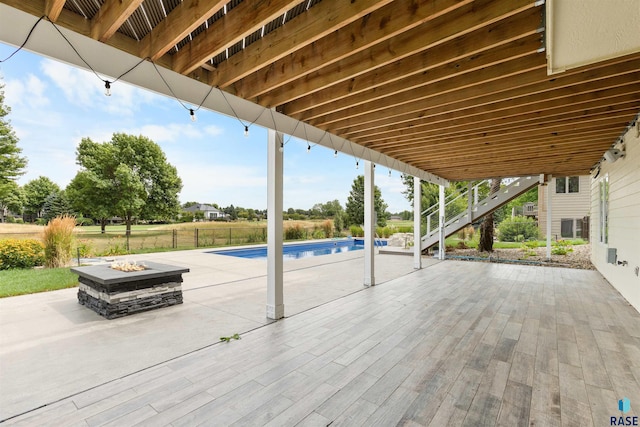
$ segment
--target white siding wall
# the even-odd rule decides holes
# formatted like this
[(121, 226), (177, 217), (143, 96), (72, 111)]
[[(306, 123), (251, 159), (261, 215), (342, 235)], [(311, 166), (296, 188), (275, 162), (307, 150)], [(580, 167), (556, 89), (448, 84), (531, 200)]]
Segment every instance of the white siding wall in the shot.
[(546, 236), (546, 217), (547, 213), (546, 198), (546, 190), (552, 191), (552, 225), (551, 230), (552, 238), (561, 238), (561, 219), (581, 219), (585, 216), (589, 216), (590, 200), (590, 177), (586, 175), (580, 176), (579, 189), (579, 193), (568, 193), (560, 194), (556, 193), (556, 178), (553, 178), (551, 182), (546, 186), (539, 187), (538, 204), (538, 221), (542, 236)]
[[(611, 163), (604, 161), (599, 176), (591, 181), (591, 227), (592, 261), (601, 274), (640, 312), (640, 278), (636, 273), (636, 269), (640, 269), (640, 139), (637, 135), (637, 128), (631, 128), (624, 137), (626, 144), (626, 157)], [(599, 185), (601, 179), (608, 175), (609, 181), (609, 240), (608, 244), (600, 242)], [(607, 264), (607, 248), (617, 248), (617, 260), (629, 262), (626, 266)]]

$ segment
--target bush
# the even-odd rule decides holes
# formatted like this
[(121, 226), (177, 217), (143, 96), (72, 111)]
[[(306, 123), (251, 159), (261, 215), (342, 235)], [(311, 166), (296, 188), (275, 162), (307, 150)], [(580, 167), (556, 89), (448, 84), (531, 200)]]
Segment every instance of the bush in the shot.
[(324, 239), (327, 237), (324, 230), (319, 229), (314, 231), (312, 236), (314, 240), (315, 239)]
[(398, 228), (397, 226), (396, 232), (401, 233), (413, 233), (413, 227), (411, 226), (399, 226)]
[(72, 258), (75, 244), (75, 240), (74, 229), (76, 225), (76, 221), (74, 217), (66, 215), (53, 218), (45, 228), (43, 238), (45, 249), (45, 265), (50, 268), (57, 268), (67, 266)]
[[(328, 238), (333, 237), (334, 225), (332, 220), (326, 220), (322, 223), (321, 228), (324, 233), (324, 238)], [(316, 238), (315, 235), (315, 231), (314, 234), (314, 238)]]
[(553, 243), (553, 248), (550, 252), (554, 255), (565, 255), (568, 253), (573, 251), (573, 248), (571, 246), (569, 241), (561, 240), (557, 241)]
[(498, 226), (499, 240), (512, 242), (519, 241), (523, 242), (524, 241), (534, 239), (538, 239), (539, 235), (539, 230), (532, 218), (528, 218), (521, 216), (517, 216), (512, 218), (508, 218), (502, 221)]
[(84, 258), (92, 257), (94, 254), (94, 249), (91, 240), (85, 239), (81, 240), (77, 243), (77, 250), (79, 251), (79, 255)]
[(364, 231), (362, 228), (362, 227), (355, 225), (351, 225), (349, 229), (352, 237), (364, 237)]
[(31, 268), (35, 266), (39, 266), (44, 264), (44, 248), (41, 242), (34, 239), (6, 239), (0, 241), (0, 270), (4, 270), (18, 268)]
[(24, 222), (23, 218), (18, 217), (16, 218), (15, 219), (15, 223), (21, 224), (25, 223)]
[(300, 240), (305, 238), (305, 233), (306, 235), (304, 228), (299, 224), (293, 224), (295, 225), (288, 226), (286, 227), (284, 232), (285, 236), (285, 240)]
[(94, 223), (93, 219), (84, 217), (80, 216), (82, 217), (78, 217), (76, 220), (78, 226), (90, 226), (94, 225)]

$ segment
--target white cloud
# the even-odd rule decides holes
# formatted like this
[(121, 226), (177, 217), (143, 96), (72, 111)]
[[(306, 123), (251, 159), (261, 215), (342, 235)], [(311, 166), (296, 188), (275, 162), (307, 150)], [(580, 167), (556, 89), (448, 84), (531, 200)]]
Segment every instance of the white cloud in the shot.
[(179, 142), (185, 139), (198, 139), (207, 136), (215, 136), (223, 133), (223, 129), (213, 125), (204, 127), (199, 127), (189, 122), (185, 123), (172, 123), (164, 125), (146, 125), (136, 129), (127, 130), (124, 132), (135, 135), (142, 135), (147, 137), (157, 143), (168, 142)]
[(50, 99), (45, 95), (47, 87), (45, 82), (32, 74), (27, 74), (23, 80), (16, 79), (8, 80), (5, 85), (5, 99), (6, 105), (15, 108), (22, 108), (34, 110), (50, 105)]
[(137, 88), (121, 80), (111, 84), (111, 91), (112, 95), (108, 97), (104, 95), (104, 83), (99, 80), (114, 80), (103, 76), (98, 77), (94, 73), (52, 60), (46, 59), (40, 63), (42, 72), (54, 82), (60, 89), (69, 103), (88, 109), (97, 109), (116, 116), (130, 116), (139, 111), (142, 105), (157, 103), (164, 98), (149, 91)]

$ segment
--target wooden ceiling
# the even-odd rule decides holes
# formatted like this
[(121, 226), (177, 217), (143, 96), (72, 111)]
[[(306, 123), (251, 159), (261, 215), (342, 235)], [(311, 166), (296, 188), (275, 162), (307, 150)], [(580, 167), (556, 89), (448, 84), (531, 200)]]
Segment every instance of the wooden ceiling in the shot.
[(236, 0), (0, 0), (8, 5), (38, 16), (46, 15), (57, 24), (269, 108), (442, 177), (457, 180), (540, 174), (569, 175), (586, 174), (640, 110), (640, 53), (547, 77), (544, 47), (544, 6), (529, 0)]

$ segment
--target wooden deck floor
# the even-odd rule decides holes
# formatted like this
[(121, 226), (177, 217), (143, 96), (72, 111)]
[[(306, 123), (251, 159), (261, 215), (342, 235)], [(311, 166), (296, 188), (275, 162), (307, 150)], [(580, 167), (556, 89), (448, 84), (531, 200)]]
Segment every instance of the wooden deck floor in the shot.
[(631, 415), (640, 415), (640, 315), (595, 271), (447, 261), (242, 335), (242, 340), (217, 344), (70, 397), (7, 422), (28, 425), (145, 425), (152, 426), (237, 425), (304, 426), (482, 425), (608, 426), (610, 416), (620, 416), (616, 401), (624, 396), (631, 400)]

